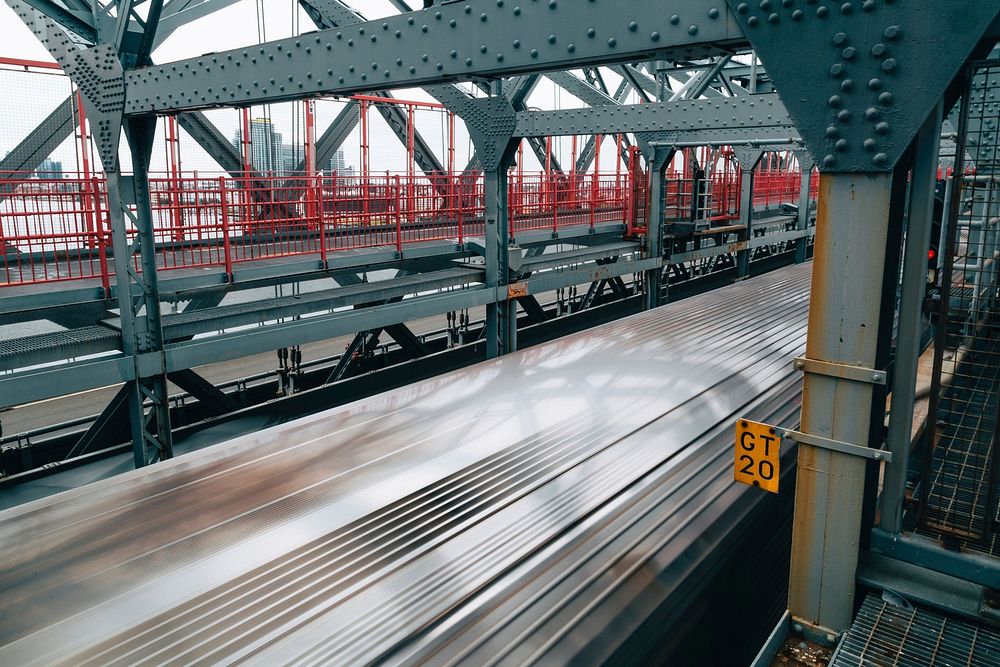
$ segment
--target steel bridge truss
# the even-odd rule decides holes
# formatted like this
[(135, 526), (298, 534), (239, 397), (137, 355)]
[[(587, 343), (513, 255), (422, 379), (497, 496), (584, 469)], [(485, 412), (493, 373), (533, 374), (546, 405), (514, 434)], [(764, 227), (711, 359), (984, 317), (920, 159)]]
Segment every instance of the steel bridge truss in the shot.
[[(129, 382), (137, 465), (170, 454), (169, 417), (164, 410), (164, 378), (201, 363), (331, 335), (336, 330), (371, 334), (421, 315), (486, 305), (486, 355), (506, 354), (517, 348), (516, 303), (531, 294), (642, 273), (647, 308), (662, 301), (663, 271), (729, 253), (739, 278), (745, 275), (757, 243), (751, 206), (741, 206), (743, 236), (733, 240), (718, 232), (713, 246), (677, 245), (678, 228), (665, 220), (668, 187), (663, 177), (677, 149), (730, 146), (743, 171), (742, 197), (752, 197), (754, 169), (764, 151), (782, 150), (820, 171), (810, 323), (805, 374), (800, 429), (812, 442), (799, 445), (789, 604), (795, 623), (817, 638), (832, 636), (850, 626), (861, 534), (872, 522), (878, 463), (815, 442), (881, 447), (886, 385), (823, 369), (858, 365), (882, 378), (889, 365), (899, 269), (904, 277), (898, 320), (901, 330), (919, 326), (919, 295), (913, 284), (926, 273), (926, 249), (941, 123), (954, 101), (956, 76), (967, 62), (984, 57), (996, 41), (1000, 2), (847, 0), (843, 2), (679, 0), (667, 11), (655, 0), (572, 2), (435, 2), (425, 9), (367, 22), (340, 1), (302, 3), (319, 28), (311, 33), (168, 63), (152, 64), (149, 53), (167, 29), (211, 9), (213, 3), (148, 0), (142, 19), (130, 0), (94, 7), (7, 0), (81, 90), (107, 177), (117, 283), (111, 290), (121, 307), (122, 356), (78, 365), (103, 382)], [(246, 332), (166, 344), (172, 321), (158, 312), (164, 285), (157, 285), (147, 174), (151, 119), (158, 114), (194, 114), (209, 108), (391, 90), (421, 85), (466, 123), (476, 150), (474, 169), (483, 172), (482, 236), (447, 252), (453, 256), (482, 255), (479, 275), (448, 275), (476, 287), (393, 301), (399, 293), (364, 294), (363, 302), (383, 305), (286, 322)], [(548, 160), (541, 138), (547, 136), (632, 133), (646, 186), (644, 232), (629, 250), (621, 247), (621, 226), (603, 237), (595, 230), (578, 235), (559, 272), (536, 270), (550, 255), (527, 257), (511, 241), (508, 175), (522, 137)], [(544, 74), (591, 106), (574, 110), (530, 111), (522, 105), (534, 78)], [(891, 464), (887, 465), (882, 517), (891, 517), (903, 494), (894, 478), (905, 476), (906, 450), (890, 434)], [(444, 278), (444, 254), (391, 249), (385, 262), (408, 271), (439, 262), (417, 279)], [(9, 376), (2, 386), (44, 393), (53, 391), (43, 369)], [(644, 104), (620, 105), (624, 89), (608, 91), (600, 67), (613, 67)], [(915, 546), (899, 538), (900, 528), (886, 523), (872, 542), (897, 555)], [(893, 404), (912, 396), (914, 372), (906, 362), (896, 371)], [(807, 236), (808, 207), (800, 206), (778, 238), (792, 240)], [(373, 265), (370, 256), (363, 264), (307, 262), (299, 277)], [(130, 182), (119, 171), (118, 148), (124, 131), (136, 170)], [(472, 96), (454, 85), (456, 81), (473, 81), (486, 96)], [(732, 54), (755, 52), (749, 65), (733, 62)], [(138, 234), (131, 242), (124, 221), (132, 214)], [(124, 203), (126, 187), (134, 190), (135, 213)], [(917, 351), (901, 346), (896, 358), (915, 359)], [(439, 166), (425, 153), (420, 167), (431, 172)], [(56, 118), (45, 131), (65, 131)], [(583, 78), (558, 71), (582, 68)]]

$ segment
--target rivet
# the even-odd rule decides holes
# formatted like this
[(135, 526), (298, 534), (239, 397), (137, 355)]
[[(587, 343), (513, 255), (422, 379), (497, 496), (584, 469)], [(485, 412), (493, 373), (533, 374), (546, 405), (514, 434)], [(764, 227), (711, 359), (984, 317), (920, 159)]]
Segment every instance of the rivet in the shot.
[(899, 26), (895, 25), (887, 27), (883, 34), (885, 38), (889, 40), (894, 40), (899, 36), (900, 30)]
[(865, 118), (870, 121), (872, 121), (878, 118), (880, 114), (878, 109), (874, 107), (869, 107), (865, 112)]
[(502, 62), (504, 59), (504, 57), (502, 53), (498, 53), (496, 57), (496, 59), (498, 62)]
[(780, 21), (780, 17), (777, 13), (773, 13), (769, 15), (768, 20), (772, 25), (778, 24)]
[(593, 27), (589, 27), (587, 30), (587, 36), (591, 38), (592, 38), (596, 35), (596, 31)]
[(853, 81), (850, 79), (845, 79), (841, 84), (841, 90), (845, 92), (850, 92), (853, 88)]
[(628, 29), (633, 32), (637, 31), (638, 25), (637, 21), (632, 20), (634, 21), (630, 21), (628, 25)]
[(877, 153), (873, 158), (873, 162), (878, 165), (883, 166), (888, 163), (888, 156), (884, 153)]
[(880, 94), (878, 100), (882, 105), (887, 106), (892, 104), (894, 100), (893, 94), (887, 91)]
[(834, 145), (835, 150), (839, 152), (845, 152), (848, 148), (848, 144), (847, 140), (842, 138), (836, 141)]
[[(480, 52), (484, 54), (487, 53), (488, 49), (486, 45), (485, 44), (480, 46)], [(423, 59), (426, 61), (427, 57), (424, 53)]]
[(655, 31), (650, 34), (650, 37), (651, 41), (659, 41), (660, 37), (660, 33), (656, 31)]
[(829, 167), (833, 166), (836, 162), (836, 158), (833, 154), (828, 154), (823, 158), (824, 166)]
[(862, 6), (862, 10), (867, 12), (871, 11), (875, 8), (875, 4), (874, 0), (865, 0)]
[(748, 18), (747, 22), (750, 27), (755, 27), (757, 26), (759, 22), (758, 17), (754, 16), (750, 16), (752, 17)]
[(838, 136), (840, 132), (838, 127), (834, 125), (829, 125), (826, 129), (826, 135), (831, 138)]
[(894, 58), (888, 58), (882, 62), (882, 69), (887, 72), (891, 72), (896, 68), (897, 62)]
[(708, 17), (711, 19), (717, 19), (719, 15), (719, 10), (716, 8), (711, 8), (708, 12)]
[(880, 57), (884, 55), (886, 51), (885, 45), (881, 43), (877, 43), (872, 47), (871, 51), (872, 55), (876, 57)]
[(793, 21), (800, 21), (804, 16), (803, 10), (797, 9), (792, 12), (791, 17)]
[(882, 86), (882, 80), (876, 77), (869, 80), (868, 84), (868, 88), (873, 91), (879, 90)]
[(480, 17), (480, 21), (482, 22), (486, 22), (488, 19), (488, 17), (486, 13), (482, 13)]
[[(416, 69), (414, 66), (410, 66), (409, 68), (409, 72), (412, 74), (414, 74), (416, 73)], [(471, 64), (471, 60), (467, 60), (467, 63)]]
[(837, 95), (832, 95), (828, 100), (828, 105), (833, 108), (836, 108), (840, 106), (842, 102), (841, 98)]
[(842, 75), (844, 69), (842, 64), (838, 63), (831, 66), (830, 71), (831, 76), (838, 77)]
[(866, 151), (874, 151), (876, 147), (876, 143), (873, 139), (869, 138), (864, 140), (863, 146)]
[(817, 8), (816, 13), (817, 17), (821, 18), (825, 18), (829, 12), (827, 6), (821, 6)]
[(889, 132), (890, 128), (889, 124), (885, 121), (881, 121), (875, 125), (875, 129), (876, 133), (883, 135), (887, 134)]
[(843, 44), (847, 41), (847, 37), (846, 33), (838, 32), (833, 36), (832, 40), (834, 44), (839, 46)]
[(615, 38), (611, 36), (607, 41), (608, 46), (613, 48), (614, 47), (615, 47), (617, 43)]
[(680, 22), (680, 17), (676, 14), (672, 14), (669, 20), (672, 25), (676, 25)]
[(537, 58), (538, 57), (538, 53), (537, 49), (532, 49), (530, 52), (530, 56), (533, 58)]
[(746, 14), (748, 11), (748, 4), (744, 2), (741, 2), (737, 7), (737, 12), (740, 14)]
[(841, 5), (840, 10), (843, 15), (848, 15), (852, 13), (854, 8), (853, 4), (850, 2), (846, 2)]
[(571, 53), (575, 52), (575, 43), (571, 43), (567, 45), (567, 51)]
[(771, 5), (770, 0), (761, 0), (759, 4), (759, 6), (762, 11), (766, 11), (770, 9)]
[(842, 109), (838, 114), (838, 120), (841, 122), (846, 123), (850, 120), (851, 116), (851, 112), (847, 109)]
[(692, 24), (692, 25), (688, 27), (687, 31), (689, 35), (693, 35), (697, 34), (698, 30), (697, 26)]
[(554, 34), (549, 34), (547, 39), (550, 44), (554, 44), (556, 41), (556, 35)]
[(856, 49), (849, 46), (842, 51), (842, 56), (845, 60), (849, 60), (853, 59), (856, 53)]
[(521, 44), (521, 43), (519, 39), (515, 39), (512, 43), (513, 48), (518, 49), (520, 48)]

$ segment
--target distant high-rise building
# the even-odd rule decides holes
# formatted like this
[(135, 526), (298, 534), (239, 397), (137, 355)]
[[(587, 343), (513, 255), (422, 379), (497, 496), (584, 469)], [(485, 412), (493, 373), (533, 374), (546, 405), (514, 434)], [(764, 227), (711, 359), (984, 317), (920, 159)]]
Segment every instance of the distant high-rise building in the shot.
[(343, 150), (339, 148), (331, 158), (329, 164), (329, 172), (344, 176), (354, 176), (354, 167), (347, 165)]
[[(285, 171), (285, 146), (282, 141), (282, 134), (276, 131), (271, 120), (266, 118), (252, 118), (250, 125), (251, 165), (254, 171), (260, 173), (269, 173)], [(234, 147), (238, 150), (242, 150), (242, 128), (236, 131), (233, 141)]]
[(52, 179), (59, 179), (63, 178), (63, 167), (61, 161), (56, 161), (46, 157), (39, 165), (35, 172), (35, 176), (39, 178)]
[(337, 150), (331, 158), (329, 168), (331, 172), (343, 173), (346, 168), (346, 163), (343, 150)]

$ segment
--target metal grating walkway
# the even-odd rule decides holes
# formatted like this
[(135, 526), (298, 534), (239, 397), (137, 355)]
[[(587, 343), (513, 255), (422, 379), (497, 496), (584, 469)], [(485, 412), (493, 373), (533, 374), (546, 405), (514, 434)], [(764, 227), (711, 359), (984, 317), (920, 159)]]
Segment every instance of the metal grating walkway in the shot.
[(842, 644), (836, 652), (830, 667), (995, 667), (1000, 664), (1000, 632), (944, 616), (924, 609), (903, 607), (887, 602), (875, 595), (868, 595)]
[(996, 521), (998, 493), (990, 498), (990, 459), (998, 409), (1000, 386), (1000, 338), (973, 340), (973, 346), (954, 374), (952, 384), (944, 390), (938, 414), (940, 437), (933, 453), (925, 523), (920, 529), (921, 533), (936, 536), (942, 530), (967, 539), (989, 553), (994, 553), (994, 538), (984, 545), (979, 537), (984, 533), (984, 520)]

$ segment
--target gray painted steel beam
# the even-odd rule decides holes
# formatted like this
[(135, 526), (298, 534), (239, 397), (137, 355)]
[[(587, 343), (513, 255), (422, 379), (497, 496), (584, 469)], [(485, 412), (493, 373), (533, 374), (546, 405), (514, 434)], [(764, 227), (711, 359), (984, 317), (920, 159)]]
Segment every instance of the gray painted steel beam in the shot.
[(238, 410), (241, 406), (236, 399), (220, 390), (201, 376), (190, 369), (181, 369), (167, 374), (169, 380), (203, 404), (209, 407), (214, 414), (224, 414)]
[(718, 98), (630, 105), (594, 107), (577, 109), (518, 113), (514, 137), (585, 134), (611, 134), (617, 132), (699, 132), (714, 130), (727, 130), (731, 138), (750, 138), (762, 143), (783, 139), (798, 140), (798, 133), (776, 93), (728, 98)]
[(620, 3), (603, 0), (589, 3), (533, 3), (474, 7), (465, 3), (449, 3), (428, 11), (416, 12), (184, 60), (125, 72), (125, 114), (139, 115), (169, 111), (270, 102), (313, 96), (427, 85), (451, 79), (463, 80), (556, 70), (598, 63), (634, 61), (700, 47), (707, 53), (747, 42), (731, 13), (705, 0), (678, 0), (671, 9), (678, 15), (700, 16), (685, 27), (673, 22), (657, 0), (634, 0), (624, 12)]
[(70, 96), (61, 103), (13, 149), (0, 160), (0, 179), (6, 180), (19, 175), (5, 172), (34, 171), (44, 159), (48, 157), (73, 131), (74, 123), (74, 97)]
[(897, 346), (893, 376), (892, 397), (886, 443), (894, 459), (885, 467), (879, 526), (890, 533), (899, 533), (902, 529), (903, 504), (907, 478), (919, 357), (921, 352), (922, 307), (927, 285), (927, 255), (931, 240), (942, 114), (940, 103), (927, 119), (915, 142), (914, 166), (912, 172), (901, 292), (899, 300)]
[(83, 455), (93, 450), (102, 448), (102, 444), (113, 442), (119, 442), (127, 437), (128, 429), (128, 414), (129, 406), (128, 402), (129, 388), (123, 385), (81, 437), (65, 456), (64, 460)]

